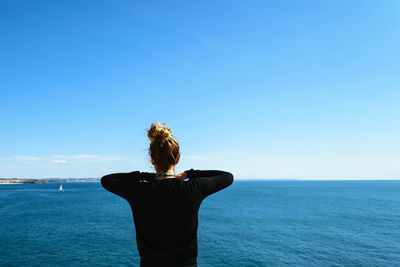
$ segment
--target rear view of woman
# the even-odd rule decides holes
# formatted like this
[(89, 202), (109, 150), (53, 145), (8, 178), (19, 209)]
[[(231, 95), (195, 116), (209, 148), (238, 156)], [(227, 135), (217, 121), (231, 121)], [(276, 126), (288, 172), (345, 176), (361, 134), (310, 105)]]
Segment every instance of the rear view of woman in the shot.
[(153, 123), (147, 133), (151, 141), (149, 153), (156, 172), (152, 173), (136, 171), (128, 173), (117, 173), (104, 176), (101, 180), (102, 185), (105, 189), (126, 199), (131, 206), (136, 232), (137, 247), (141, 258), (140, 266), (197, 266), (197, 243), (198, 211), (201, 203), (204, 198), (232, 184), (234, 178), (231, 173), (219, 170), (195, 170), (191, 169), (179, 174), (175, 174), (175, 165), (178, 164), (180, 158), (179, 145), (177, 141), (171, 134), (171, 130), (166, 126), (159, 123)]

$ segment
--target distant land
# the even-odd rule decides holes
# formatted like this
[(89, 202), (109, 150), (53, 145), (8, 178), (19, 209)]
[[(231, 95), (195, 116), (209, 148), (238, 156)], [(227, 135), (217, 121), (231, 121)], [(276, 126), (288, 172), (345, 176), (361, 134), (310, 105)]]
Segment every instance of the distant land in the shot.
[(15, 178), (0, 178), (0, 184), (27, 184), (48, 183), (55, 182), (59, 183), (62, 182), (66, 183), (71, 182), (100, 182), (100, 178), (51, 178), (35, 179)]

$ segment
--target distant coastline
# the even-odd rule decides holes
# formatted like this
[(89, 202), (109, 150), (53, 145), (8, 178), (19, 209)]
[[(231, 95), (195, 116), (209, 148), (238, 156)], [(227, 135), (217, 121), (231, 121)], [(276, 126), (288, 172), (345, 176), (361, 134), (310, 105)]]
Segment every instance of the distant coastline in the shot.
[(29, 184), (50, 183), (55, 182), (59, 183), (64, 182), (62, 183), (75, 182), (100, 182), (100, 178), (55, 178), (35, 179), (15, 178), (0, 178), (0, 184)]

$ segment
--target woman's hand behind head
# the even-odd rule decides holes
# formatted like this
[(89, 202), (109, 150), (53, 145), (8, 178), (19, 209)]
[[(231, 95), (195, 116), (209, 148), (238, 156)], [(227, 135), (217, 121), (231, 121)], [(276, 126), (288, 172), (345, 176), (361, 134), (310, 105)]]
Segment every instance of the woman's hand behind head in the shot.
[(186, 179), (187, 177), (187, 173), (185, 172), (178, 174), (175, 175), (177, 179), (182, 180), (182, 181)]

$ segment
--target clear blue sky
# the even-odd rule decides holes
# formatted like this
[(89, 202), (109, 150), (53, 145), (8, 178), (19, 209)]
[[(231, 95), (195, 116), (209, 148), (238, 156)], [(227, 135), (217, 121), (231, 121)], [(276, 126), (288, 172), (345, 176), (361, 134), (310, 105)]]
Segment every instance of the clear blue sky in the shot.
[(189, 169), (220, 169), (232, 172), (236, 178), (367, 179), (400, 179), (400, 1), (127, 1), (12, 1), (0, 3), (0, 177), (99, 177), (107, 173), (133, 170), (152, 171), (147, 151), (149, 143), (145, 130), (154, 122), (165, 122), (181, 145), (181, 161), (177, 166), (177, 172)]

